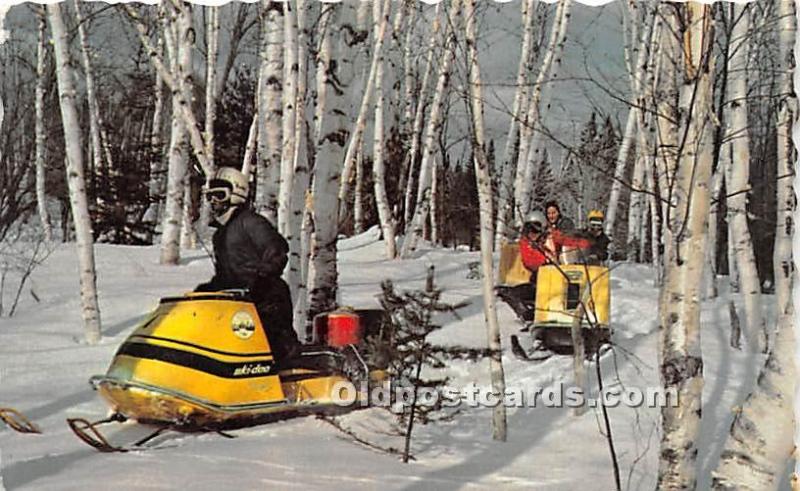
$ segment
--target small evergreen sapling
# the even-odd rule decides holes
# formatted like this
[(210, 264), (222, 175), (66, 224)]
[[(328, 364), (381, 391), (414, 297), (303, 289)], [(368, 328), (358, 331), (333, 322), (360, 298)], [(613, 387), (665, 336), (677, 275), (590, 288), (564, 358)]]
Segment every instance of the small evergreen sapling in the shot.
[[(487, 350), (450, 345), (442, 345), (432, 342), (429, 336), (443, 327), (434, 320), (442, 314), (458, 315), (457, 310), (465, 306), (465, 302), (451, 304), (441, 301), (442, 290), (434, 285), (434, 266), (428, 269), (425, 290), (397, 292), (390, 280), (382, 282), (381, 304), (386, 313), (386, 320), (380, 337), (374, 341), (381, 344), (373, 347), (373, 353), (380, 353), (394, 386), (405, 388), (407, 396), (393, 406), (398, 432), (404, 439), (403, 462), (409, 462), (412, 432), (415, 424), (426, 424), (451, 418), (456, 414), (451, 407), (446, 407), (443, 391), (450, 378), (440, 373), (450, 360), (459, 359), (477, 360), (488, 355)], [(435, 395), (431, 399), (434, 403), (420, 403), (421, 391)]]

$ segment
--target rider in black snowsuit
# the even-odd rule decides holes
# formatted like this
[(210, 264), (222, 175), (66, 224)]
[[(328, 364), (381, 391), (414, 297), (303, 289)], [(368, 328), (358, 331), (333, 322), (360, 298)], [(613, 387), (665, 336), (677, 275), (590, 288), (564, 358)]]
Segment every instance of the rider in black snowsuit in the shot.
[(210, 181), (205, 194), (211, 203), (213, 216), (212, 226), (218, 227), (213, 237), (215, 264), (215, 273), (211, 280), (198, 286), (195, 291), (217, 291), (227, 289), (247, 289), (256, 306), (262, 323), (267, 330), (272, 352), (278, 359), (290, 356), (299, 349), (300, 344), (293, 328), (293, 310), (289, 288), (280, 276), (288, 260), (288, 245), (286, 241), (266, 218), (256, 213), (247, 206), (247, 181), (243, 174), (234, 168), (221, 167)]

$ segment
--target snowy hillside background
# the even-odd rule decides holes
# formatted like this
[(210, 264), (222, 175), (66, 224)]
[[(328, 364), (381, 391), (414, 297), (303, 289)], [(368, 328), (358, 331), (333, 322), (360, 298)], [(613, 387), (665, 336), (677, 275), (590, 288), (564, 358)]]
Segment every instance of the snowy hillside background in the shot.
[[(599, 409), (575, 418), (569, 408), (510, 408), (508, 443), (491, 440), (491, 410), (467, 408), (451, 423), (419, 428), (414, 443), (415, 462), (403, 465), (397, 458), (362, 447), (323, 421), (308, 417), (234, 431), (235, 440), (214, 434), (192, 435), (172, 433), (156, 438), (153, 449), (125, 454), (99, 454), (75, 438), (64, 421), (68, 417), (103, 418), (108, 409), (87, 384), (89, 376), (104, 372), (117, 346), (161, 297), (186, 291), (212, 274), (211, 261), (201, 252), (190, 252), (179, 267), (159, 266), (156, 247), (98, 246), (98, 286), (105, 327), (103, 341), (97, 346), (84, 345), (74, 277), (77, 265), (73, 246), (61, 244), (33, 275), (29, 286), (40, 300), (36, 302), (27, 290), (14, 318), (0, 318), (1, 402), (25, 413), (43, 428), (42, 435), (23, 435), (0, 428), (2, 480), (6, 489), (203, 489), (387, 489), (410, 490), (437, 489), (612, 489), (613, 479), (606, 441), (600, 431)], [(420, 289), (428, 265), (434, 265), (447, 301), (470, 301), (461, 321), (449, 320), (440, 335), (455, 342), (484, 347), (485, 331), (480, 301), (480, 281), (467, 279), (469, 263), (478, 260), (478, 253), (424, 247), (413, 260), (385, 262), (376, 229), (340, 242), (342, 304), (374, 308), (380, 281), (390, 277), (402, 289)], [(602, 358), (604, 384), (643, 387), (658, 386), (656, 312), (657, 294), (648, 265), (621, 264), (612, 271), (612, 321), (616, 349)], [(749, 393), (755, 373), (742, 370), (759, 364), (728, 348), (727, 292), (703, 307), (703, 347), (706, 370), (703, 433), (700, 444), (703, 479), (698, 489), (704, 489), (731, 422), (730, 408)], [(657, 409), (617, 407), (609, 410), (625, 489), (646, 490), (654, 489), (658, 458)], [(507, 386), (512, 387), (543, 387), (571, 380), (571, 357), (559, 356), (535, 365), (512, 358), (505, 348)], [(341, 418), (343, 423), (378, 441), (394, 442), (381, 433), (384, 415), (378, 410), (362, 410)], [(455, 388), (472, 383), (488, 388), (488, 369), (485, 365), (459, 361), (450, 367)], [(520, 326), (510, 308), (499, 306), (504, 346)], [(130, 425), (114, 435), (120, 443), (148, 432), (137, 425)]]

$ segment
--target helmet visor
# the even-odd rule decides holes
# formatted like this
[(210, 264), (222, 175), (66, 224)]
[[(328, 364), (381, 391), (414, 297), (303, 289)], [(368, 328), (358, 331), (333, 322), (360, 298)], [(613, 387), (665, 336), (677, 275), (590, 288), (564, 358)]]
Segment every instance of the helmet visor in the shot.
[(216, 188), (211, 188), (204, 191), (205, 196), (208, 201), (213, 202), (224, 202), (229, 200), (231, 195), (231, 190), (227, 187), (214, 187)]
[(527, 222), (524, 224), (523, 231), (524, 234), (535, 233), (541, 233), (544, 227), (540, 221), (536, 221), (534, 222)]

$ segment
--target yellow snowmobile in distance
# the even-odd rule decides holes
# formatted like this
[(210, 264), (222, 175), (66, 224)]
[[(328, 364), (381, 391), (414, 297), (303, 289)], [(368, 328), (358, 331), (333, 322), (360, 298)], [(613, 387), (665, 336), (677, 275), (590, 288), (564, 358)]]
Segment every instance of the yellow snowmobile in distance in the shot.
[(550, 264), (539, 267), (536, 284), (535, 297), (521, 302), (510, 291), (529, 282), (531, 274), (522, 264), (518, 243), (503, 243), (500, 256), (498, 296), (511, 306), (519, 318), (527, 324), (525, 328), (535, 340), (540, 340), (546, 348), (558, 353), (568, 353), (572, 351), (571, 329), (582, 303), (584, 312), (580, 320), (587, 354), (593, 354), (600, 345), (609, 342), (611, 333), (609, 321), (610, 303), (609, 268), (600, 262), (585, 258), (580, 250), (565, 251), (560, 258), (559, 264)]
[(126, 451), (123, 447), (112, 446), (96, 428), (100, 424), (133, 420), (158, 427), (157, 432), (134, 444), (138, 446), (165, 430), (192, 431), (218, 431), (263, 423), (292, 416), (316, 413), (335, 413), (350, 410), (362, 405), (357, 392), (355, 404), (343, 408), (338, 402), (352, 395), (333, 392), (347, 389), (343, 382), (377, 384), (385, 382), (385, 371), (369, 366), (362, 338), (377, 335), (382, 314), (381, 310), (343, 311), (321, 315), (314, 321), (317, 341), (329, 343), (304, 346), (300, 353), (288, 359), (277, 359), (270, 350), (268, 318), (264, 327), (255, 307), (242, 290), (209, 293), (190, 293), (183, 296), (162, 298), (156, 309), (133, 331), (118, 349), (106, 374), (92, 377), (89, 381), (111, 407), (112, 417), (92, 423), (80, 418), (68, 419), (69, 426), (86, 443), (102, 451)]

